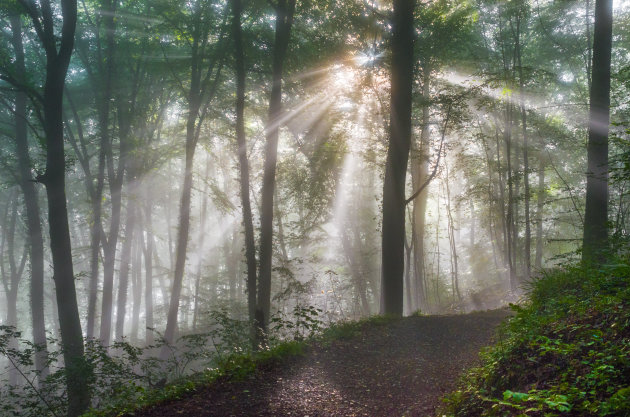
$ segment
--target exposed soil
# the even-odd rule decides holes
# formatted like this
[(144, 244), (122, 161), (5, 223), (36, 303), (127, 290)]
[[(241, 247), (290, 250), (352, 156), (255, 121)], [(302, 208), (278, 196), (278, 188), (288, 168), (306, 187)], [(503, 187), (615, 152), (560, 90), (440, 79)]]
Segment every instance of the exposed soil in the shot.
[(476, 363), (480, 348), (490, 343), (497, 326), (509, 313), (505, 309), (486, 312), (452, 316), (409, 317), (387, 325), (367, 326), (358, 337), (333, 342), (330, 346), (312, 346), (304, 356), (289, 359), (260, 370), (248, 380), (236, 382), (222, 381), (201, 389), (190, 397), (135, 414), (143, 417), (220, 416), (370, 416), (432, 416), (442, 395), (453, 389), (461, 372)]

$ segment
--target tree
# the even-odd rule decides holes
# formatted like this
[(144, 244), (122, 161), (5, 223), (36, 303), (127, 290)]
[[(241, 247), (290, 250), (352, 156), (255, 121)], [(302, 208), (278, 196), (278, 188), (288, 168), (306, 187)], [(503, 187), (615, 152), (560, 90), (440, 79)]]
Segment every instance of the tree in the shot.
[(284, 63), (289, 43), (296, 4), (296, 0), (278, 0), (273, 4), (276, 12), (274, 46), (272, 66), (272, 83), (269, 102), (268, 120), (266, 127), (266, 135), (265, 156), (261, 203), (261, 230), (260, 234), (259, 271), (256, 316), (257, 326), (265, 333), (270, 316), (271, 300), (271, 281), (273, 250), (273, 231), (274, 193), (276, 182), (277, 152), (282, 110), (282, 87)]
[[(216, 18), (214, 9), (211, 5), (198, 0), (193, 5), (193, 10), (190, 16), (183, 14), (177, 17), (186, 19), (183, 25), (189, 30), (182, 34), (187, 40), (190, 36), (190, 84), (188, 89), (182, 88), (182, 93), (187, 99), (187, 107), (184, 174), (180, 204), (179, 224), (177, 234), (176, 255), (173, 282), (169, 306), (167, 323), (163, 338), (169, 343), (173, 343), (177, 326), (179, 305), (184, 275), (189, 236), (194, 156), (201, 131), (202, 122), (207, 115), (207, 103), (215, 95), (222, 68), (224, 64), (225, 44), (223, 33), (224, 28), (223, 22), (219, 20), (219, 41), (212, 45), (210, 34), (212, 23), (211, 18)], [(162, 351), (161, 357), (165, 357), (169, 351), (166, 345)], [(173, 17), (168, 15), (169, 22)], [(180, 26), (175, 27), (181, 31)]]
[(394, 0), (393, 19), (392, 17), (393, 33), (391, 41), (391, 101), (389, 133), (390, 133), (383, 192), (382, 260), (382, 301), (381, 312), (402, 317), (403, 307), (404, 244), (405, 238), (405, 181), (411, 141), (411, 114), (412, 102), (414, 27), (413, 20), (415, 0)]
[[(247, 271), (247, 292), (249, 321), (253, 324), (255, 320), (255, 316), (257, 289), (257, 270), (256, 253), (253, 220), (250, 198), (249, 169), (245, 131), (244, 119), (245, 96), (245, 81), (246, 76), (241, 17), (242, 13), (242, 0), (232, 0), (232, 11), (233, 15), (232, 28), (232, 34), (234, 45), (234, 62), (236, 77), (236, 133), (240, 180), (240, 190), (244, 231), (245, 235), (245, 252)], [(255, 343), (253, 336), (252, 342)]]
[(612, 41), (612, 0), (597, 0), (595, 6), (595, 20), (593, 38), (592, 80), (591, 85), (587, 153), (588, 160), (585, 215), (584, 220), (583, 249), (582, 260), (588, 262), (601, 262), (608, 243), (608, 138), (610, 118), (610, 76)]
[[(31, 172), (32, 165), (29, 151), (27, 121), (27, 92), (17, 89), (15, 100), (15, 144), (19, 174), (19, 184), (23, 194), (26, 211), (31, 279), (30, 286), (30, 301), (32, 320), (33, 343), (40, 347), (35, 357), (35, 368), (40, 371), (39, 380), (42, 381), (47, 375), (46, 359), (47, 355), (47, 345), (44, 316), (44, 249), (38, 193)], [(22, 37), (22, 17), (15, 13), (11, 18), (12, 42), (15, 53), (15, 70), (14, 75), (19, 83), (23, 84), (26, 73), (25, 58)]]
[(46, 145), (46, 166), (45, 173), (37, 177), (37, 181), (44, 184), (47, 193), (49, 230), (59, 322), (63, 347), (68, 399), (68, 417), (79, 416), (89, 406), (90, 396), (88, 383), (90, 371), (84, 357), (84, 347), (76, 295), (65, 186), (65, 165), (63, 114), (63, 97), (65, 80), (73, 48), (77, 17), (77, 0), (60, 0), (62, 25), (60, 36), (55, 35), (55, 17), (49, 0), (41, 0), (38, 7), (33, 0), (18, 0), (31, 20), (45, 53), (46, 71), (42, 99)]

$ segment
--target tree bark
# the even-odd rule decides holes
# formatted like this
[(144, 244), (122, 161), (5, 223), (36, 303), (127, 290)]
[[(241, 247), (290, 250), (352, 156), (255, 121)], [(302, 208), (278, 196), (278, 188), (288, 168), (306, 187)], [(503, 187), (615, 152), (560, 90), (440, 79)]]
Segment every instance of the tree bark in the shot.
[(516, 26), (516, 51), (519, 76), (519, 93), (523, 140), (523, 171), (524, 193), (525, 238), (524, 243), (524, 278), (525, 282), (529, 281), (531, 274), (531, 235), (530, 212), (530, 194), (529, 171), (529, 162), (528, 153), (529, 149), (527, 125), (527, 110), (525, 105), (524, 84), (524, 79), (522, 61), (521, 28), (521, 20), (519, 16)]
[[(31, 172), (32, 165), (29, 152), (27, 128), (27, 97), (25, 92), (17, 90), (15, 101), (15, 139), (19, 176), (19, 182), (24, 198), (28, 235), (29, 254), (31, 275), (30, 284), (30, 302), (32, 322), (33, 343), (38, 346), (35, 356), (35, 368), (39, 372), (38, 380), (41, 384), (48, 374), (48, 368), (46, 364), (47, 354), (47, 346), (44, 307), (44, 247), (38, 193)], [(12, 42), (15, 53), (15, 64), (18, 76), (26, 74), (24, 51), (22, 39), (21, 17), (15, 15), (11, 17)]]
[(205, 246), (207, 208), (208, 202), (208, 195), (210, 167), (210, 158), (206, 156), (206, 162), (204, 178), (204, 186), (202, 198), (202, 205), (200, 215), (200, 234), (198, 244), (198, 258), (196, 268), (195, 285), (193, 299), (193, 317), (192, 328), (193, 332), (196, 332), (198, 315), (198, 304), (200, 297), (200, 286), (202, 275), (204, 246)]
[(538, 272), (542, 269), (543, 249), (543, 223), (544, 215), (543, 217), (546, 193), (545, 184), (545, 168), (544, 161), (542, 157), (542, 147), (541, 149), (539, 162), (538, 175), (537, 209), (536, 218), (536, 245), (535, 264), (535, 268)]
[(271, 280), (273, 249), (273, 224), (274, 198), (276, 178), (277, 152), (282, 106), (282, 83), (285, 58), (288, 48), (295, 9), (296, 0), (279, 0), (276, 4), (276, 21), (272, 70), (272, 85), (269, 103), (268, 121), (266, 128), (266, 139), (264, 168), (262, 189), (261, 214), (259, 281), (255, 316), (256, 326), (261, 330), (256, 334), (265, 335), (270, 316), (271, 300)]
[(138, 227), (137, 234), (134, 238), (134, 245), (133, 250), (131, 271), (132, 281), (132, 293), (133, 297), (132, 310), (132, 318), (130, 334), (130, 340), (134, 345), (138, 345), (138, 339), (140, 316), (140, 311), (142, 299), (142, 230), (140, 226), (141, 220), (141, 214), (140, 207), (138, 204), (137, 211), (137, 219)]
[[(428, 197), (428, 185), (413, 202), (412, 221), (412, 241), (411, 245), (413, 249), (414, 293), (415, 307), (421, 311), (427, 307), (426, 302), (425, 251), (424, 238), (426, 227), (426, 212)], [(424, 68), (423, 93), (424, 105), (422, 111), (422, 129), (421, 133), (420, 144), (415, 151), (412, 160), (411, 175), (412, 173), (412, 189), (417, 190), (429, 177), (428, 153), (430, 136), (430, 108), (429, 104), (430, 96), (430, 68), (425, 64)]]
[(513, 107), (511, 101), (507, 101), (505, 113), (505, 123), (504, 138), (506, 159), (507, 179), (508, 192), (506, 210), (507, 261), (508, 261), (510, 290), (515, 291), (518, 289), (515, 260), (516, 260), (515, 250), (516, 230), (514, 215), (514, 173), (512, 161), (512, 119)]
[[(129, 282), (130, 265), (132, 257), (132, 245), (134, 237), (134, 232), (136, 220), (136, 196), (130, 191), (127, 205), (127, 209), (125, 225), (125, 237), (122, 245), (121, 254), (118, 288), (117, 307), (115, 334), (115, 339), (119, 341), (123, 340), (124, 334), (124, 326), (126, 314), (127, 299)], [(131, 174), (127, 184), (130, 184), (135, 180)], [(129, 188), (133, 188), (132, 184)]]
[(582, 260), (586, 262), (598, 263), (603, 262), (608, 244), (608, 229), (607, 225), (608, 215), (608, 138), (610, 118), (610, 76), (612, 41), (612, 0), (597, 0), (595, 6), (595, 21), (593, 37), (592, 83), (590, 93), (590, 103), (587, 154), (588, 162)]
[(32, 19), (46, 55), (46, 72), (43, 97), (44, 130), (46, 139), (46, 168), (43, 176), (38, 177), (39, 181), (45, 185), (48, 201), (48, 210), (49, 232), (58, 312), (65, 367), (68, 402), (68, 417), (79, 416), (89, 405), (90, 400), (89, 383), (91, 370), (84, 357), (84, 346), (76, 296), (65, 187), (65, 160), (63, 126), (63, 97), (65, 80), (73, 48), (77, 17), (77, 0), (61, 0), (62, 26), (60, 40), (54, 34), (52, 10), (48, 0), (41, 0), (41, 10), (36, 10), (33, 4), (20, 0)]
[(150, 199), (147, 194), (144, 204), (144, 229), (147, 235), (145, 244), (143, 244), (143, 253), (145, 265), (145, 341), (146, 345), (152, 345), (154, 341), (153, 328), (154, 328), (153, 293), (153, 254), (154, 250), (153, 246), (152, 211), (152, 204)]
[[(238, 147), (238, 154), (241, 194), (241, 202), (243, 217), (243, 228), (245, 232), (245, 262), (247, 266), (247, 308), (250, 323), (254, 323), (256, 308), (256, 243), (254, 235), (254, 226), (251, 202), (249, 196), (250, 189), (249, 182), (249, 164), (247, 156), (247, 144), (245, 136), (245, 55), (243, 48), (243, 31), (241, 22), (242, 6), (241, 0), (232, 0), (232, 11), (233, 15), (232, 26), (232, 35), (234, 42), (234, 69), (236, 73), (236, 143)], [(252, 333), (252, 343), (255, 343)]]
[(413, 20), (415, 0), (394, 0), (393, 19), (392, 18), (393, 34), (391, 42), (391, 95), (390, 134), (386, 165), (383, 194), (381, 288), (382, 286), (382, 313), (402, 317), (403, 311), (404, 240), (405, 236), (405, 180), (411, 140), (411, 118), (412, 98), (414, 29)]
[[(17, 315), (17, 304), (19, 284), (21, 280), (26, 262), (27, 254), (26, 246), (19, 262), (16, 262), (15, 244), (16, 226), (18, 210), (18, 198), (17, 193), (12, 192), (10, 197), (7, 202), (3, 223), (0, 228), (2, 232), (2, 238), (0, 244), (0, 269), (2, 282), (6, 297), (6, 309), (7, 313), (5, 325), (12, 326), (17, 329), (18, 324)], [(9, 370), (9, 386), (16, 386), (18, 379), (17, 367), (11, 366)], [(17, 338), (10, 338), (8, 347), (14, 349), (19, 349)], [(8, 260), (9, 266), (8, 272), (5, 267), (5, 257)]]

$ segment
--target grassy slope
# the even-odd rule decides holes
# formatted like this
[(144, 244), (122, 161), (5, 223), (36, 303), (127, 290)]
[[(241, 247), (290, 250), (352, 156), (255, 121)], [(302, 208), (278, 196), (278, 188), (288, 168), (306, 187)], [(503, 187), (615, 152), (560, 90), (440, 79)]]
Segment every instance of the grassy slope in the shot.
[(630, 265), (625, 261), (597, 269), (570, 267), (550, 273), (532, 284), (529, 303), (523, 307), (514, 307), (516, 314), (502, 329), (498, 343), (483, 354), (483, 365), (471, 371), (462, 379), (461, 388), (446, 399), (447, 404), (441, 415), (458, 416), (630, 416)]

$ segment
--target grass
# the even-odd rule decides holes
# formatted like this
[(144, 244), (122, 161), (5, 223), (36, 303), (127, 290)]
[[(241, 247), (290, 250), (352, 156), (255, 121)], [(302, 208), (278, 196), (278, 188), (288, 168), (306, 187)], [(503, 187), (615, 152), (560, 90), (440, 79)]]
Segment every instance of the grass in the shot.
[(498, 343), (483, 353), (483, 365), (468, 372), (462, 380), (459, 389), (445, 399), (446, 404), (440, 415), (452, 417), (495, 416), (630, 416), (630, 264), (625, 260), (594, 268), (572, 266), (550, 272), (530, 285), (528, 302), (524, 307), (513, 306), (516, 314), (500, 331)]

